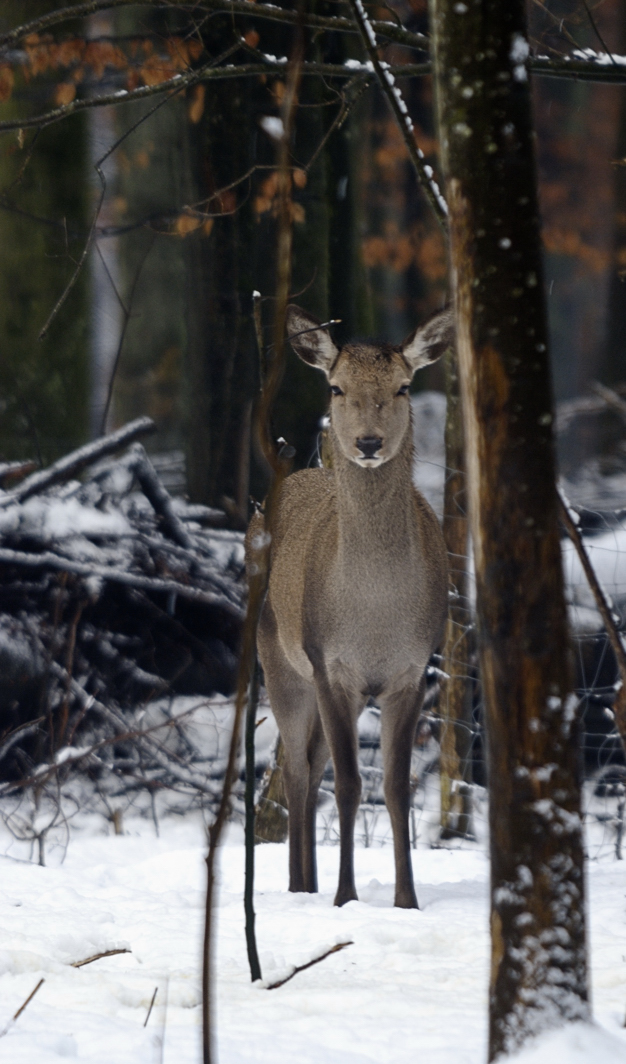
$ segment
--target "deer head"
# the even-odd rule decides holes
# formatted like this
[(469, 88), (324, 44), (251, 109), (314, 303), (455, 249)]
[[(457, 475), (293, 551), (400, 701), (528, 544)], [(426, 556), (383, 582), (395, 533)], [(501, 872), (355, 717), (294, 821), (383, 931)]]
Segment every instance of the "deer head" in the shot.
[(316, 318), (292, 304), (287, 311), (287, 332), (294, 351), (303, 361), (325, 373), (331, 389), (331, 422), (338, 443), (346, 457), (359, 466), (369, 468), (381, 466), (397, 454), (410, 427), (409, 387), (415, 371), (439, 359), (454, 342), (454, 319), (451, 307), (438, 312), (414, 332), (400, 345), (354, 342), (338, 350), (327, 331)]

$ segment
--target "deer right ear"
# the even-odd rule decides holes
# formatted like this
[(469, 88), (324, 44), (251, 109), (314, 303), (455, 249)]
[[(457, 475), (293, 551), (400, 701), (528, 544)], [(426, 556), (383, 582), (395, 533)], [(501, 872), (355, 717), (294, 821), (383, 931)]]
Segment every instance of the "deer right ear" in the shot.
[(448, 305), (441, 311), (435, 313), (430, 319), (406, 339), (402, 347), (402, 355), (413, 372), (439, 359), (455, 343), (455, 320), (452, 306)]
[(304, 362), (322, 371), (328, 376), (337, 359), (339, 353), (328, 332), (315, 317), (295, 305), (291, 305), (287, 307), (286, 322), (287, 336), (295, 352)]

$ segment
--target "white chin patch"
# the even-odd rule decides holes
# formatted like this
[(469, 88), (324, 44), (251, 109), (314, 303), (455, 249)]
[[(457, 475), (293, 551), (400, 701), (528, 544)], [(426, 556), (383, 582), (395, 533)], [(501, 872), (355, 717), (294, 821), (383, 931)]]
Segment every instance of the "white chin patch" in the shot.
[(355, 456), (353, 460), (358, 465), (365, 468), (374, 468), (383, 464), (387, 460), (383, 457), (378, 455), (371, 458), (366, 458), (362, 456)]

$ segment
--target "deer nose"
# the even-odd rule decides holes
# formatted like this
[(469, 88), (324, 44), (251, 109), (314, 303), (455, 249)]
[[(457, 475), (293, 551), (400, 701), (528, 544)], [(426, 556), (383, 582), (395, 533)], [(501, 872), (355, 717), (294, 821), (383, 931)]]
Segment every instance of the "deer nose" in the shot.
[(383, 444), (382, 438), (373, 436), (369, 436), (357, 439), (356, 444), (365, 459), (370, 459), (376, 457), (376, 452), (380, 450)]

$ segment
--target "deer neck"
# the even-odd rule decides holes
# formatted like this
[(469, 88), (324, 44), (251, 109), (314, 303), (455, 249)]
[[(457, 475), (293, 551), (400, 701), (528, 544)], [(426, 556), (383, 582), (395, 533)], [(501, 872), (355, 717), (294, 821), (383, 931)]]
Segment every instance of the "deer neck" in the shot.
[(338, 544), (340, 560), (354, 564), (358, 570), (368, 566), (368, 561), (380, 561), (382, 555), (396, 552), (395, 547), (405, 554), (408, 543), (415, 538), (415, 513), (412, 482), (413, 445), (410, 425), (399, 451), (393, 458), (379, 468), (364, 469), (345, 457), (332, 430), (330, 434), (337, 494)]

